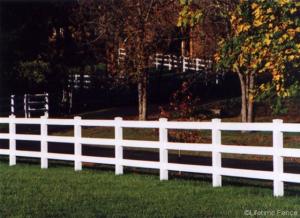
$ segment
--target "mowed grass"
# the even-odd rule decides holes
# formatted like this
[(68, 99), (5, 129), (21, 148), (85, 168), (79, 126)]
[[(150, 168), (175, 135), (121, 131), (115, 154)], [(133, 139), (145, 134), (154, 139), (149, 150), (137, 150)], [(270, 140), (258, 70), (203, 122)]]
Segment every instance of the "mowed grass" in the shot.
[(93, 169), (85, 169), (77, 173), (69, 166), (52, 166), (48, 169), (40, 169), (38, 165), (19, 163), (15, 166), (9, 167), (6, 162), (0, 162), (0, 217), (126, 217), (242, 217), (246, 210), (280, 211), (295, 211), (300, 215), (300, 198), (295, 194), (286, 197), (278, 198), (273, 197), (271, 188), (249, 186), (243, 187), (235, 185), (228, 185), (218, 188), (212, 188), (211, 183), (198, 179), (186, 179), (174, 178), (168, 181), (159, 181), (159, 176), (153, 175), (127, 173), (121, 176), (115, 176), (113, 172)]

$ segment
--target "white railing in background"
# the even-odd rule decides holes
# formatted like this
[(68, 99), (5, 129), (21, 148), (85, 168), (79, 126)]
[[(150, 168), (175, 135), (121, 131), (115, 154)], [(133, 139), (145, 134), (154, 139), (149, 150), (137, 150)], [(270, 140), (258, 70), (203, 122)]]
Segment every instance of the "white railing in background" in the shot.
[(77, 89), (83, 88), (85, 89), (89, 89), (91, 87), (92, 83), (92, 76), (89, 74), (70, 74), (68, 77), (68, 88)]
[(37, 112), (44, 113), (45, 117), (49, 115), (49, 95), (48, 93), (45, 93), (41, 94), (24, 94), (23, 98), (22, 96), (11, 95), (10, 98), (10, 113), (11, 115), (15, 115), (18, 111), (16, 110), (18, 109), (16, 106), (16, 97), (20, 98), (21, 96), (23, 99), (23, 105), (24, 117), (31, 117), (31, 116), (33, 112)]
[(182, 56), (179, 57), (174, 55), (167, 55), (160, 53), (156, 53), (155, 56), (154, 64), (157, 70), (160, 67), (166, 67), (170, 70), (175, 69), (182, 69), (183, 72), (190, 71), (211, 70), (212, 68), (212, 62), (213, 61), (199, 58), (184, 57)]
[[(172, 55), (170, 54), (156, 53), (154, 57), (155, 58), (151, 57), (151, 60), (153, 60), (153, 65), (155, 65), (156, 69), (160, 68), (161, 67), (165, 67), (169, 70), (176, 69), (180, 69), (184, 72), (189, 71), (212, 70), (212, 61), (208, 59), (195, 58), (180, 56)], [(126, 56), (126, 52), (124, 48), (119, 48), (118, 53), (118, 63), (125, 60)]]
[[(45, 116), (38, 118), (17, 118), (13, 115), (7, 118), (0, 118), (0, 123), (9, 124), (9, 133), (0, 133), (0, 139), (9, 139), (9, 149), (0, 149), (0, 155), (9, 155), (9, 165), (15, 165), (17, 156), (41, 158), (41, 168), (48, 168), (48, 159), (53, 159), (70, 161), (74, 161), (75, 170), (82, 170), (82, 162), (90, 162), (94, 163), (115, 165), (115, 174), (123, 174), (123, 166), (160, 169), (160, 180), (168, 180), (168, 171), (178, 171), (198, 173), (212, 174), (213, 187), (217, 187), (222, 185), (222, 176), (228, 176), (272, 180), (274, 196), (284, 196), (284, 182), (300, 183), (300, 175), (292, 173), (285, 173), (283, 168), (284, 164), (283, 157), (289, 157), (300, 158), (300, 149), (290, 148), (283, 148), (283, 132), (300, 132), (300, 124), (284, 123), (280, 120), (273, 120), (273, 123), (231, 123), (223, 122), (219, 119), (213, 119), (212, 122), (186, 122), (168, 121), (162, 117), (159, 121), (134, 121), (122, 120), (122, 118), (115, 118), (115, 120), (87, 120), (76, 117), (73, 119), (49, 119)], [(221, 167), (222, 153), (261, 155), (268, 155), (273, 157), (273, 171), (250, 170)], [(228, 145), (221, 144), (221, 131), (271, 131), (273, 134), (273, 147)], [(174, 163), (168, 163), (168, 150), (202, 151), (212, 153), (212, 166), (197, 165)], [(187, 143), (168, 142), (168, 129), (188, 130), (210, 130), (212, 133), (212, 144)], [(148, 148), (155, 148), (159, 150), (159, 161), (149, 161), (124, 159), (123, 154), (123, 147)], [(123, 128), (155, 128), (159, 130), (159, 141), (152, 141), (128, 140), (123, 139)], [(105, 157), (86, 156), (82, 154), (82, 144), (87, 145), (107, 145), (114, 146), (115, 150), (115, 157), (111, 158)], [(97, 127), (114, 127), (115, 131), (115, 138), (111, 139), (82, 137), (82, 126)], [(70, 154), (52, 153), (48, 152), (48, 142), (69, 143), (74, 143), (74, 154)], [(52, 136), (48, 135), (48, 125), (69, 125), (74, 127), (74, 136)], [(40, 135), (16, 134), (16, 124), (36, 124), (40, 125)], [(39, 141), (41, 144), (40, 152), (36, 151), (25, 151), (16, 149), (16, 140), (35, 141)]]
[[(25, 117), (29, 117), (30, 118), (33, 112), (44, 112), (44, 116), (48, 116), (49, 114), (49, 95), (48, 93), (45, 93), (41, 94), (25, 94), (24, 97), (24, 111)], [(13, 116), (13, 113), (12, 114)]]

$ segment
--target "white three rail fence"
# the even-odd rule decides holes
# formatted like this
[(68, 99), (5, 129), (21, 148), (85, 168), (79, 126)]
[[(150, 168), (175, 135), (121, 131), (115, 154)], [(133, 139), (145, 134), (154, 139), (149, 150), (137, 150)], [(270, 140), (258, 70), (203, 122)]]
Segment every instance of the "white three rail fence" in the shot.
[[(45, 116), (38, 118), (16, 118), (13, 114), (10, 117), (0, 118), (0, 124), (9, 124), (9, 133), (0, 133), (0, 139), (5, 139), (9, 140), (9, 149), (0, 149), (0, 155), (9, 155), (9, 165), (16, 165), (16, 156), (25, 157), (41, 158), (41, 168), (48, 168), (48, 159), (74, 161), (75, 170), (82, 170), (82, 162), (86, 162), (115, 165), (115, 174), (123, 174), (123, 166), (157, 169), (160, 169), (160, 180), (168, 180), (168, 171), (179, 171), (197, 173), (212, 174), (212, 182), (214, 187), (222, 186), (222, 176), (228, 176), (269, 180), (273, 180), (273, 188), (274, 196), (284, 196), (284, 182), (300, 183), (300, 174), (284, 173), (284, 157), (289, 157), (300, 158), (300, 149), (288, 148), (283, 148), (283, 132), (300, 132), (300, 124), (284, 123), (280, 120), (275, 120), (271, 123), (233, 123), (223, 122), (219, 119), (214, 119), (210, 122), (184, 122), (168, 121), (162, 117), (159, 121), (128, 121), (121, 118), (116, 118), (113, 120), (87, 120), (76, 117), (73, 119), (49, 119)], [(223, 153), (261, 155), (268, 155), (273, 157), (273, 171), (252, 170), (228, 168), (222, 167), (221, 161)], [(221, 131), (271, 131), (273, 134), (273, 147), (228, 145), (222, 145), (221, 140)], [(173, 163), (168, 162), (168, 150), (202, 151), (212, 153), (212, 165), (210, 166)], [(168, 129), (186, 130), (210, 130), (212, 133), (212, 144), (187, 143), (168, 142)], [(125, 159), (123, 156), (123, 147), (148, 148), (152, 148), (159, 149), (159, 161), (148, 161)], [(123, 128), (154, 128), (159, 130), (159, 141), (127, 140), (123, 139)], [(115, 157), (111, 158), (105, 157), (95, 157), (82, 155), (82, 144), (87, 145), (107, 145), (114, 146), (115, 150)], [(114, 139), (96, 138), (90, 138), (82, 137), (82, 127), (112, 127), (116, 130)], [(74, 154), (70, 154), (52, 153), (48, 152), (48, 142), (69, 143), (74, 143)], [(69, 125), (74, 127), (74, 136), (52, 136), (48, 135), (48, 125)], [(40, 135), (16, 134), (16, 124), (35, 124), (40, 125)], [(16, 140), (35, 141), (40, 141), (40, 151), (25, 151), (16, 149)]]

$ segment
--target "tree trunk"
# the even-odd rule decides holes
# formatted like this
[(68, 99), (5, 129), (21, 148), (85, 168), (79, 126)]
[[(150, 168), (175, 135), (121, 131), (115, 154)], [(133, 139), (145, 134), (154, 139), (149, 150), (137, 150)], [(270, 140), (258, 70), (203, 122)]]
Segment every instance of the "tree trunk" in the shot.
[(143, 112), (142, 109), (142, 83), (140, 80), (138, 83), (138, 112), (139, 118), (140, 120)]
[(240, 79), (241, 93), (241, 99), (242, 103), (241, 108), (241, 116), (242, 122), (247, 122), (247, 100), (246, 93), (247, 95), (246, 88), (247, 90), (244, 78), (242, 74), (240, 73), (238, 73), (239, 79)]
[(147, 77), (144, 73), (144, 75), (138, 83), (138, 94), (139, 116), (139, 120), (146, 120), (147, 116)]
[(185, 56), (186, 52), (186, 43), (184, 39), (182, 39), (181, 42), (181, 55), (184, 56)]
[(143, 90), (144, 88), (143, 95), (143, 106), (142, 104), (143, 110), (143, 120), (146, 120), (147, 118), (147, 76), (146, 76), (142, 79), (144, 79), (144, 83)]
[(184, 38), (185, 36), (185, 32), (183, 28), (181, 28), (181, 32), (183, 39), (181, 39), (181, 56), (186, 56), (186, 39)]
[(242, 122), (253, 122), (254, 120), (254, 112), (253, 114), (254, 106), (254, 96), (253, 96), (255, 79), (253, 73), (246, 73), (244, 76), (242, 73), (238, 72), (239, 80), (240, 78), (241, 92), (241, 98), (242, 102), (241, 109), (241, 116)]
[(254, 76), (255, 75), (251, 74), (249, 80), (248, 97), (248, 105), (247, 114), (248, 112), (247, 117), (247, 122), (253, 122), (254, 120), (253, 110), (254, 108), (254, 98), (253, 94), (254, 88)]

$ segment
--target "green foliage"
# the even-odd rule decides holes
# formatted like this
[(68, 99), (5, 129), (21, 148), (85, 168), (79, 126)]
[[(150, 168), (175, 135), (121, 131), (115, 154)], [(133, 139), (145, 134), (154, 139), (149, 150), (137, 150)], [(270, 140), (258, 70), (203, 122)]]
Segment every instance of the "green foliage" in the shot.
[(287, 113), (288, 111), (287, 107), (285, 107), (283, 100), (281, 97), (277, 97), (274, 102), (271, 106), (272, 111), (273, 115), (282, 115)]
[[(264, 85), (266, 86), (265, 91), (258, 94), (256, 100), (258, 102), (268, 102), (272, 111), (273, 115), (282, 115), (288, 113), (288, 109), (285, 102), (286, 98), (282, 96), (278, 96), (276, 93), (276, 88), (274, 83), (268, 83)], [(299, 96), (300, 90), (300, 85), (298, 81), (295, 82), (289, 86), (287, 91), (290, 93), (290, 98), (295, 98)]]
[(22, 79), (29, 81), (31, 83), (35, 83), (40, 84), (45, 83), (47, 79), (47, 75), (48, 75), (50, 70), (49, 63), (39, 59), (36, 59), (32, 61), (21, 61), (15, 69), (17, 71), (21, 78)]
[[(257, 77), (267, 73), (272, 75), (272, 81), (275, 85), (275, 90), (278, 96), (287, 97), (291, 94), (288, 93), (291, 77), (295, 71), (299, 71), (300, 51), (300, 5), (294, 1), (288, 0), (275, 1), (267, 0), (256, 0), (252, 1), (241, 1), (236, 9), (230, 16), (231, 32), (227, 38), (223, 39), (219, 42), (219, 49), (214, 58), (218, 64), (218, 68), (226, 68), (244, 75), (253, 74)], [(258, 89), (257, 91), (267, 91), (264, 89)]]
[(192, 6), (193, 1), (191, 0), (180, 0), (180, 4), (182, 7), (181, 11), (180, 11), (178, 20), (177, 21), (177, 26), (179, 27), (183, 27), (185, 28), (189, 26), (192, 27), (196, 24), (200, 22), (203, 17), (203, 13), (202, 10), (198, 9), (194, 9), (194, 11), (191, 6)]
[[(298, 90), (295, 81), (295, 73), (299, 72), (300, 52), (300, 5), (296, 1), (288, 0), (280, 0), (276, 1), (266, 0), (259, 0), (247, 1), (241, 0), (240, 3), (230, 16), (230, 25), (231, 29), (230, 34), (219, 42), (219, 49), (215, 55), (215, 59), (217, 63), (217, 68), (222, 69), (228, 69), (238, 74), (241, 82), (241, 88), (246, 87), (244, 96), (241, 97), (245, 99), (244, 104), (251, 102), (256, 98), (266, 99), (268, 96), (273, 112), (276, 114), (286, 113), (288, 111), (284, 108), (283, 99), (294, 95)], [(270, 74), (272, 80), (258, 86), (255, 85), (259, 78)], [(251, 78), (254, 84), (250, 88), (249, 82)]]

